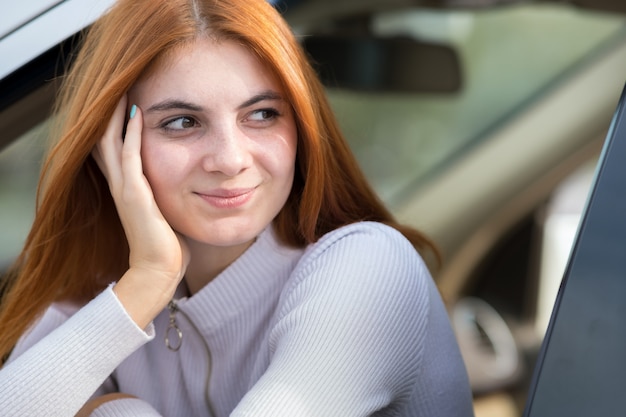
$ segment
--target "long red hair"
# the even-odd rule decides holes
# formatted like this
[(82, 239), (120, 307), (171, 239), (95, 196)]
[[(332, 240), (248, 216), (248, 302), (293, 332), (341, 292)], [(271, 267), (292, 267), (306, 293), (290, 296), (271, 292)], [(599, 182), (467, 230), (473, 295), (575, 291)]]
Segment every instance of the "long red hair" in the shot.
[(264, 0), (121, 0), (89, 29), (71, 69), (64, 80), (56, 107), (57, 141), (42, 168), (36, 215), (24, 248), (5, 281), (4, 296), (0, 305), (0, 358), (6, 356), (23, 333), (51, 303), (59, 300), (84, 302), (92, 298), (107, 285), (107, 277), (122, 275), (128, 267), (129, 249), (106, 181), (90, 155), (120, 99), (155, 60), (201, 36), (234, 40), (248, 47), (276, 74), (295, 113), (299, 135), (296, 176), (290, 197), (273, 224), (284, 244), (301, 247), (318, 239), (326, 233), (344, 225), (363, 220), (379, 221), (397, 228), (419, 249), (436, 252), (430, 241), (417, 231), (397, 224), (370, 187), (345, 141), (325, 96), (324, 89), (290, 29), (276, 10)]

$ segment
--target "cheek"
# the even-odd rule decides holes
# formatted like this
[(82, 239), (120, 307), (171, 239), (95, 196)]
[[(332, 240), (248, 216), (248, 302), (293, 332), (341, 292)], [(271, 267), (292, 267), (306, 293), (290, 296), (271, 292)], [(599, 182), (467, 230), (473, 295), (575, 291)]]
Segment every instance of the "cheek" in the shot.
[(141, 157), (143, 170), (144, 174), (153, 188), (154, 188), (155, 183), (158, 183), (158, 175), (159, 171), (157, 167), (162, 164), (160, 153), (157, 147), (154, 146), (145, 140), (142, 141)]
[(295, 145), (285, 141), (281, 141), (273, 144), (273, 146), (268, 146), (263, 149), (263, 155), (261, 156), (262, 164), (275, 180), (281, 180), (283, 183), (292, 181), (293, 179), (295, 169), (296, 149)]
[(165, 144), (155, 143), (145, 139), (142, 143), (141, 155), (142, 159), (143, 171), (156, 196), (167, 191), (167, 189), (180, 181), (185, 165), (184, 161), (187, 157), (179, 150)]
[(280, 175), (293, 177), (295, 168), (295, 164), (297, 149), (297, 131), (293, 122), (285, 130), (285, 132), (280, 136), (280, 140), (275, 141), (274, 145), (270, 151), (273, 162), (274, 172)]

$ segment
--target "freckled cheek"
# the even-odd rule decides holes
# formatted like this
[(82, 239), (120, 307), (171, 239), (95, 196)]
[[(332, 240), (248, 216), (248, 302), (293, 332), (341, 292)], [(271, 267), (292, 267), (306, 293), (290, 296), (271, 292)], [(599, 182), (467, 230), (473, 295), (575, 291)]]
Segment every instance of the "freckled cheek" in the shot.
[(142, 143), (142, 151), (141, 151), (144, 174), (156, 195), (169, 192), (170, 189), (179, 187), (184, 179), (185, 170), (187, 166), (188, 156), (180, 149), (162, 144), (157, 144), (144, 140)]
[(255, 154), (255, 161), (258, 166), (276, 180), (291, 181), (295, 167), (295, 149), (281, 144), (274, 143), (263, 147), (261, 151)]

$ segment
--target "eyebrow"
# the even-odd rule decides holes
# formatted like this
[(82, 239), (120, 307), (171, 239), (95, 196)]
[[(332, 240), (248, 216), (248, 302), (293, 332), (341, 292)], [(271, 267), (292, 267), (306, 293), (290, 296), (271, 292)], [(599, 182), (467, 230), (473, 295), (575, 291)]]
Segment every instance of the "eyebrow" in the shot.
[(253, 105), (259, 102), (267, 100), (283, 100), (283, 98), (280, 94), (272, 90), (268, 90), (263, 92), (252, 97), (244, 102), (240, 105), (238, 107), (239, 110)]
[(202, 111), (204, 109), (202, 107), (182, 100), (169, 99), (158, 103), (154, 104), (147, 109), (146, 112), (154, 112), (165, 111), (174, 109), (191, 111), (198, 112)]
[[(146, 112), (155, 112), (173, 110), (173, 109), (199, 112), (203, 111), (203, 107), (186, 101), (175, 99), (168, 99), (161, 102), (154, 104), (147, 109)], [(268, 90), (253, 96), (241, 104), (236, 108), (240, 110), (266, 100), (283, 100), (283, 97), (278, 93), (272, 90)]]

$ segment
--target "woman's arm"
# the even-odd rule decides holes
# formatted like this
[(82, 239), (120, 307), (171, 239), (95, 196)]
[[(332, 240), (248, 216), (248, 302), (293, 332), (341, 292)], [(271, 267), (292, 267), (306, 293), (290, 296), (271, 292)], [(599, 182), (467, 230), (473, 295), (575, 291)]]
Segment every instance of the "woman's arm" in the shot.
[(0, 372), (0, 411), (3, 416), (49, 415), (73, 417), (104, 381), (125, 358), (153, 337), (152, 325), (145, 332), (134, 323), (109, 287), (102, 293), (42, 339), (18, 356), (12, 357), (10, 361)]
[(93, 152), (93, 156), (107, 181), (130, 248), (129, 269), (119, 280), (113, 289), (126, 310), (136, 323), (143, 328), (167, 305), (183, 277), (189, 261), (189, 253), (183, 238), (172, 230), (157, 206), (150, 186), (143, 173), (141, 154), (142, 112), (134, 105), (132, 109), (126, 131), (126, 136), (122, 137), (127, 105), (127, 99), (125, 95), (120, 101), (102, 139)]
[(428, 271), (411, 245), (394, 230), (382, 225), (371, 223), (351, 226), (335, 231), (331, 239), (324, 238), (304, 257), (284, 291), (279, 304), (278, 318), (270, 333), (271, 360), (266, 372), (245, 396), (232, 415), (242, 417), (316, 415), (349, 417), (415, 415), (468, 417), (472, 415), (470, 390), (462, 361), (444, 309)]
[(422, 359), (420, 347), (424, 340), (429, 298), (426, 283), (428, 273), (411, 246), (392, 235), (374, 229), (350, 227), (338, 232), (353, 230), (346, 235), (320, 241), (313, 253), (306, 254), (307, 262), (298, 266), (294, 280), (290, 281), (281, 298), (279, 318), (272, 330), (269, 344), (274, 347), (270, 367), (235, 410), (234, 416), (291, 416), (296, 415), (367, 416), (387, 407), (399, 397), (408, 397)]

